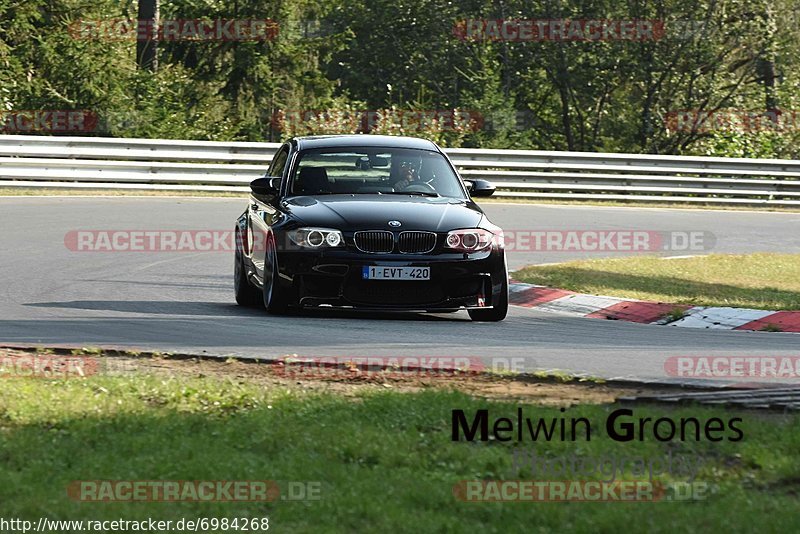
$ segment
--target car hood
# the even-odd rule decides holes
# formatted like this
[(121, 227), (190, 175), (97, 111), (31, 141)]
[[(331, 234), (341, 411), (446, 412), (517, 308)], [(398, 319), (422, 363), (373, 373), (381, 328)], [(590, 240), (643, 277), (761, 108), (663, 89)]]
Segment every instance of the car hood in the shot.
[[(474, 202), (442, 197), (429, 197), (385, 195), (371, 195), (367, 198), (356, 198), (352, 195), (313, 196), (292, 197), (282, 202), (282, 206), (286, 213), (303, 225), (335, 228), (342, 230), (386, 229), (407, 230), (421, 230), (443, 232), (454, 229), (477, 227), (484, 214)], [(389, 221), (399, 221), (402, 226), (396, 227), (388, 226)]]

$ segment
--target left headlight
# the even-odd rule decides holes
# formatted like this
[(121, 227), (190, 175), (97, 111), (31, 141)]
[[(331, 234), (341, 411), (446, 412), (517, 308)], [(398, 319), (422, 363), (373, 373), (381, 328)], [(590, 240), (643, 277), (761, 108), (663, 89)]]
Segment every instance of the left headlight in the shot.
[[(463, 252), (475, 252), (484, 250), (490, 247), (497, 240), (502, 240), (502, 234), (498, 236), (484, 229), (463, 229), (449, 232), (445, 242), (445, 248)], [(502, 245), (502, 241), (498, 243)]]
[(339, 230), (324, 228), (301, 228), (287, 232), (289, 239), (296, 245), (306, 248), (316, 249), (323, 248), (331, 248), (344, 246), (344, 239), (342, 234)]

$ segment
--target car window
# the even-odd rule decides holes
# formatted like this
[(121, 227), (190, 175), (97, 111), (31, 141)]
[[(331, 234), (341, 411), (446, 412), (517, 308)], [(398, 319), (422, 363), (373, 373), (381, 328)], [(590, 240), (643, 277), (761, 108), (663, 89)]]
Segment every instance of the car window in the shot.
[(283, 146), (273, 159), (268, 171), (268, 176), (276, 176), (281, 177), (284, 171), (288, 157), (288, 148), (285, 146)]
[(407, 192), (442, 196), (462, 199), (466, 198), (457, 176), (445, 158), (437, 152), (411, 149), (348, 149), (316, 149), (301, 152), (291, 177), (290, 193), (298, 195), (345, 194), (386, 194)]

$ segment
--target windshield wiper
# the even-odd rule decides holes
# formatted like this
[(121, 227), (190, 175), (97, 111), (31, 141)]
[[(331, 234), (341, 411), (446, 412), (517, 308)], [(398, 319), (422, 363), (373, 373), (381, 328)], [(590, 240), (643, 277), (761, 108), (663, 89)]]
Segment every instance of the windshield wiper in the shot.
[(410, 191), (396, 191), (392, 192), (383, 192), (379, 194), (405, 195), (413, 195), (431, 197), (439, 197), (440, 195), (434, 192)]

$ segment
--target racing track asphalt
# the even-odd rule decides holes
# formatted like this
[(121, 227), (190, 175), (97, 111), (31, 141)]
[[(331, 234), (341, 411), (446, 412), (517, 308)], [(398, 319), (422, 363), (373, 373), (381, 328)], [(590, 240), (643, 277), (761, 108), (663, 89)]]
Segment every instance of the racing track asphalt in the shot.
[[(228, 252), (72, 252), (63, 244), (69, 230), (159, 230), (200, 229), (229, 230), (245, 205), (245, 199), (136, 198), (126, 197), (0, 197), (0, 344), (106, 346), (202, 354), (270, 358), (294, 354), (309, 357), (336, 356), (472, 356), (501, 369), (514, 358), (528, 370), (557, 370), (606, 378), (675, 381), (664, 372), (664, 361), (671, 356), (800, 356), (800, 334), (697, 330), (568, 317), (513, 307), (507, 320), (499, 324), (472, 323), (464, 312), (438, 315), (412, 315), (315, 312), (279, 318), (234, 305), (232, 290), (232, 254)], [(508, 230), (589, 230), (593, 229), (707, 231), (717, 236), (714, 252), (800, 251), (800, 214), (486, 203), (484, 207), (493, 221)], [(511, 252), (508, 256), (510, 269), (533, 263), (549, 263), (584, 257), (597, 257), (598, 253)]]

